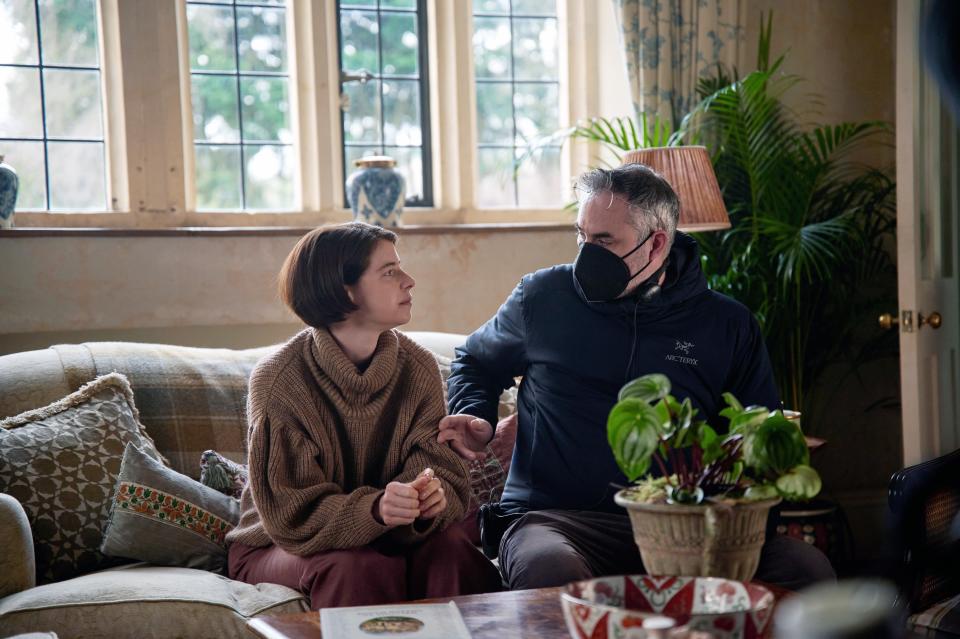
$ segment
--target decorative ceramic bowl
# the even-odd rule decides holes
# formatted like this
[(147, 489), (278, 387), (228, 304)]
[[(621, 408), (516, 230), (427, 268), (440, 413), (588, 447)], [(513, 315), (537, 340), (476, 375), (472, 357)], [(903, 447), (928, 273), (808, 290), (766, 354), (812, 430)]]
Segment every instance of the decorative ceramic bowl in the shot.
[(604, 639), (616, 637), (645, 637), (641, 628), (644, 618), (653, 614), (671, 617), (691, 630), (706, 632), (717, 639), (761, 639), (769, 636), (768, 629), (776, 599), (769, 590), (757, 584), (716, 578), (636, 575), (605, 577), (570, 583), (561, 595), (564, 617), (572, 639)]

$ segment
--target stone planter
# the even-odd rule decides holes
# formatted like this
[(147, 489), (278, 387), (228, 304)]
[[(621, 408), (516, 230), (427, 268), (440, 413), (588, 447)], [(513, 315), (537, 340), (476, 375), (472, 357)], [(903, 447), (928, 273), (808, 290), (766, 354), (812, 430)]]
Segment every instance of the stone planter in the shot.
[(718, 505), (682, 505), (659, 503), (642, 503), (625, 498), (622, 490), (615, 495), (615, 502), (628, 510), (635, 538), (648, 574), (657, 575), (710, 576), (749, 582), (756, 570), (764, 540), (769, 509), (781, 500), (776, 499), (739, 503), (732, 506)]

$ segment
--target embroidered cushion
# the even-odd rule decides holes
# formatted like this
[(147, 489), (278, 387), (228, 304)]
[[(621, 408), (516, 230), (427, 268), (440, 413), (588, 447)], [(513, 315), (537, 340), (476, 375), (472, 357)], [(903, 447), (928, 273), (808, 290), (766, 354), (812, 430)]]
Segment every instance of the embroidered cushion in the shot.
[(115, 373), (100, 377), (53, 404), (0, 421), (0, 492), (9, 493), (21, 503), (29, 519), (35, 548), (38, 583), (61, 580), (119, 563), (101, 554), (102, 529), (108, 514), (110, 500), (126, 444), (133, 443), (154, 459), (161, 458), (141, 423), (129, 384), (125, 377)]
[(239, 521), (239, 504), (236, 500), (166, 467), (129, 443), (124, 454), (101, 550), (106, 555), (140, 560), (154, 564), (186, 567), (226, 573), (227, 547), (224, 537)]

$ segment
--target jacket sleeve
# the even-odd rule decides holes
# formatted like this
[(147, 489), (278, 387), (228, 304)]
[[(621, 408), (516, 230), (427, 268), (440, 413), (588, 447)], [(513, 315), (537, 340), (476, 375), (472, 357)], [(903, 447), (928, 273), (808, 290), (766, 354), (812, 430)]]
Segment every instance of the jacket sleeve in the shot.
[(771, 410), (781, 409), (781, 403), (767, 349), (761, 330), (755, 318), (749, 314), (746, 333), (738, 342), (726, 387), (744, 406), (755, 405), (765, 406)]
[(416, 413), (413, 426), (403, 442), (402, 453), (404, 459), (402, 471), (393, 481), (406, 483), (412, 481), (426, 468), (431, 468), (441, 483), (447, 500), (447, 507), (441, 514), (430, 520), (419, 520), (411, 524), (393, 528), (386, 536), (402, 544), (411, 544), (422, 540), (432, 532), (445, 529), (448, 525), (463, 518), (470, 500), (470, 486), (467, 466), (449, 446), (436, 443), (439, 432), (439, 422), (446, 414), (443, 398), (442, 380), (437, 369), (427, 392)]
[(514, 385), (514, 378), (525, 373), (528, 363), (526, 345), (526, 330), (524, 313), (524, 277), (495, 315), (469, 337), (464, 345), (456, 349), (457, 356), (451, 367), (451, 374), (448, 380), (449, 409), (451, 414), (465, 413), (485, 419), (494, 427), (497, 422), (497, 409), (499, 397), (503, 390)]
[(364, 486), (345, 494), (340, 486), (330, 481), (327, 473), (318, 463), (320, 451), (315, 443), (305, 435), (293, 416), (274, 405), (259, 415), (252, 415), (249, 437), (249, 480), (252, 497), (266, 533), (276, 545), (294, 555), (307, 556), (320, 551), (364, 546), (390, 529), (377, 522), (372, 513), (372, 505), (384, 490)]

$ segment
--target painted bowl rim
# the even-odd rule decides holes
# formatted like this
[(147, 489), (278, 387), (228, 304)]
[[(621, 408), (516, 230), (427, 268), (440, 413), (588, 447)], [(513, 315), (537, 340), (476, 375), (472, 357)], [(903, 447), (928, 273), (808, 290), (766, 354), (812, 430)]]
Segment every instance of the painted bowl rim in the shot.
[(600, 604), (572, 595), (569, 591), (574, 584), (584, 584), (617, 577), (628, 578), (648, 577), (658, 579), (670, 578), (712, 580), (710, 581), (737, 583), (757, 588), (763, 591), (760, 601), (761, 605), (740, 610), (733, 610), (722, 612), (687, 613), (692, 618), (710, 618), (739, 613), (747, 613), (771, 608), (777, 603), (773, 592), (758, 582), (750, 582), (714, 577), (667, 575), (629, 574), (631, 575), (612, 575), (608, 576), (576, 581), (566, 584), (560, 594), (561, 601), (583, 605), (603, 611), (611, 611), (633, 613), (639, 615), (663, 615), (663, 613), (641, 611), (607, 604)]

